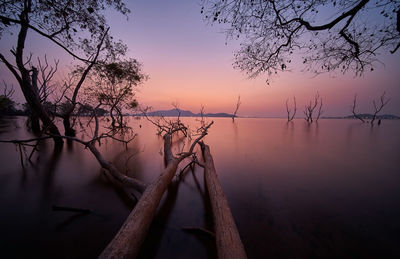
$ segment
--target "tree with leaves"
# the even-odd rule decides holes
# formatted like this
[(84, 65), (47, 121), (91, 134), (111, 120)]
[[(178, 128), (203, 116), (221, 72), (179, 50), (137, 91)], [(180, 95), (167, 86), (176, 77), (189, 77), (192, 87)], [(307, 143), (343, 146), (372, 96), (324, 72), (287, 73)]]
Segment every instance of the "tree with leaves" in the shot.
[(134, 87), (141, 83), (149, 77), (142, 72), (142, 66), (135, 58), (121, 61), (106, 63), (101, 63), (95, 66), (89, 76), (90, 80), (86, 86), (85, 93), (89, 99), (94, 103), (101, 103), (103, 106), (108, 108), (108, 112), (111, 118), (111, 128), (120, 128), (124, 127), (123, 116), (123, 109), (132, 109), (136, 108), (138, 104), (135, 98)]
[[(33, 0), (17, 0), (15, 1), (0, 1), (0, 39), (4, 41), (4, 34), (17, 32), (17, 43), (11, 50), (11, 56), (0, 52), (0, 59), (17, 80), (27, 102), (34, 114), (42, 121), (44, 130), (52, 135), (56, 145), (61, 145), (63, 142), (58, 129), (41, 103), (35, 83), (38, 71), (30, 62), (32, 56), (26, 56), (25, 52), (28, 31), (36, 33), (45, 39), (53, 43), (68, 53), (74, 58), (85, 63), (89, 71), (99, 58), (100, 51), (104, 60), (126, 53), (126, 46), (119, 42), (115, 42), (108, 32), (108, 26), (103, 12), (110, 7), (126, 16), (130, 11), (121, 0), (101, 0), (89, 1), (67, 0), (51, 0), (47, 1)], [(86, 79), (83, 75), (82, 80)]]
[(359, 76), (367, 70), (373, 70), (374, 65), (378, 62), (378, 55), (383, 51), (389, 51), (393, 54), (400, 48), (400, 0), (384, 0), (380, 1), (364, 0), (349, 1), (345, 0), (330, 1), (324, 0), (267, 0), (263, 1), (249, 0), (202, 0), (202, 6), (201, 11), (207, 20), (213, 23), (221, 23), (227, 25), (226, 33), (229, 38), (239, 38), (243, 35), (244, 39), (239, 50), (235, 54), (235, 67), (247, 73), (249, 77), (253, 78), (265, 73), (269, 76), (289, 68), (294, 58), (294, 54), (302, 55), (302, 62), (308, 70), (314, 73), (337, 71), (344, 73), (350, 71)]
[(0, 95), (0, 115), (5, 114), (5, 115), (12, 114), (16, 112), (15, 103), (13, 100), (8, 97), (4, 95)]

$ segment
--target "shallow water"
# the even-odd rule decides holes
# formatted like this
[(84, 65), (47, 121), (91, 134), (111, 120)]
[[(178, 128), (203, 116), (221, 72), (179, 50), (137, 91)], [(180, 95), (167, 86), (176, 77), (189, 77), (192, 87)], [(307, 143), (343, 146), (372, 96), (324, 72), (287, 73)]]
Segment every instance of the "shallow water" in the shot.
[[(400, 121), (383, 121), (382, 125), (373, 127), (354, 120), (323, 120), (310, 125), (301, 119), (288, 123), (283, 119), (257, 119), (237, 118), (233, 124), (230, 118), (217, 118), (204, 141), (210, 145), (218, 175), (230, 205), (249, 258), (298, 258), (321, 257), (360, 258), (400, 258), (400, 134)], [(21, 167), (18, 150), (13, 144), (1, 144), (0, 203), (1, 250), (6, 257), (74, 258), (89, 258), (98, 256), (118, 230), (132, 208), (101, 174), (99, 166), (92, 155), (77, 143), (66, 145), (60, 154), (53, 154), (51, 141), (39, 147), (41, 151), (35, 155), (32, 164), (25, 162), (25, 168)], [(207, 195), (204, 189), (202, 169), (197, 167), (194, 172), (187, 172), (181, 181), (175, 180), (164, 196), (141, 253), (141, 258), (214, 258), (216, 253), (213, 241), (208, 236), (186, 232), (181, 228), (188, 227), (212, 228)], [(144, 181), (151, 182), (163, 169), (162, 148), (162, 139), (155, 135), (156, 129), (145, 120), (133, 120), (129, 122), (138, 135), (126, 151), (122, 144), (109, 141), (100, 147), (103, 154), (123, 171)], [(26, 138), (30, 136), (24, 129), (24, 118), (8, 118), (0, 121), (0, 139)], [(86, 215), (69, 212), (52, 212), (52, 205), (91, 209), (93, 213)], [(198, 124), (194, 118), (183, 118), (194, 128)], [(189, 147), (176, 140), (176, 151)]]

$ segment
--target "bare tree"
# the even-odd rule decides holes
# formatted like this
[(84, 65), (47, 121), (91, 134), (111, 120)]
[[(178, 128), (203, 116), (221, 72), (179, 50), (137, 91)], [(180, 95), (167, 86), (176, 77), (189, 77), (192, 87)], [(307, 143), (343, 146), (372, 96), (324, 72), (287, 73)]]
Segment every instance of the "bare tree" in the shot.
[(356, 108), (357, 94), (355, 94), (353, 101), (352, 109), (352, 113), (354, 117), (358, 119), (364, 123), (366, 121), (357, 113), (355, 112)]
[[(55, 91), (56, 87), (52, 85), (52, 82), (55, 75), (58, 69), (59, 60), (54, 60), (54, 66), (50, 65), (49, 65), (46, 54), (43, 61), (38, 57), (37, 62), (38, 60), (38, 74), (37, 83), (33, 82), (33, 83), (37, 84), (40, 101), (43, 103), (47, 101), (49, 96)], [(33, 64), (31, 68), (34, 68)]]
[[(379, 103), (374, 100), (373, 101), (374, 113), (373, 111), (371, 122), (371, 126), (373, 126), (379, 112), (389, 103), (390, 99), (386, 99), (385, 94), (386, 96), (386, 92), (382, 92), (384, 93), (380, 96)], [(354, 96), (352, 108), (352, 113), (354, 117), (360, 120), (364, 123), (366, 121), (359, 115), (361, 114), (356, 113), (355, 109), (356, 109), (357, 94)]]
[[(110, 139), (127, 144), (134, 140), (136, 135), (133, 135), (127, 139), (121, 139), (116, 136), (113, 131), (100, 132), (100, 123), (96, 113), (96, 110), (103, 104), (98, 104), (97, 107), (91, 110), (92, 116), (88, 123), (86, 124), (85, 128), (94, 126), (91, 136), (87, 134), (89, 140), (85, 140), (80, 138), (69, 136), (60, 136), (60, 138), (70, 140), (83, 145), (92, 153), (102, 168), (106, 170), (105, 173), (113, 184), (117, 185), (119, 187), (124, 191), (128, 198), (133, 198), (128, 188), (133, 188), (139, 192), (143, 192), (147, 186), (146, 184), (136, 179), (129, 177), (122, 173), (111, 163), (105, 159), (95, 145), (100, 144), (103, 139)], [(36, 146), (29, 143), (43, 141), (47, 139), (52, 138), (52, 134), (43, 134), (41, 137), (22, 140), (0, 140), (1, 143), (14, 143), (20, 146), (27, 146), (32, 148), (32, 152), (29, 156), (29, 161), (34, 152), (37, 151)], [(21, 157), (21, 164), (23, 161)]]
[(384, 106), (385, 106), (389, 103), (390, 99), (386, 99), (385, 96), (385, 91), (380, 97), (379, 103), (377, 105), (377, 103), (374, 99), (373, 101), (374, 111), (373, 116), (371, 122), (371, 126), (373, 126), (378, 113), (382, 110)]
[(317, 121), (321, 118), (320, 117), (322, 114), (323, 113), (322, 106), (323, 105), (322, 98), (320, 98), (319, 103), (318, 114), (317, 112), (316, 122), (319, 122)]
[(318, 120), (322, 112), (322, 98), (320, 98), (319, 92), (317, 92), (314, 98), (314, 102), (310, 100), (309, 104), (305, 106), (304, 113), (306, 117), (305, 118), (306, 121), (310, 123), (311, 123), (314, 121), (313, 116), (314, 112), (318, 105), (319, 103), (319, 108), (316, 120)]
[(292, 111), (289, 107), (288, 103), (289, 99), (286, 100), (286, 104), (287, 118), (288, 122), (292, 121), (294, 118), (297, 111), (296, 103), (296, 99), (294, 95), (293, 99), (293, 103), (294, 105), (293, 110), (293, 114)]
[(235, 117), (237, 117), (237, 113), (239, 108), (241, 104), (240, 97), (240, 96), (239, 94), (236, 105), (234, 112), (232, 116), (232, 121), (234, 122)]
[[(400, 45), (400, 1), (386, 0), (379, 1), (365, 0), (347, 1), (343, 0), (333, 1), (323, 0), (319, 1), (309, 0), (283, 0), (279, 1), (271, 0), (262, 1), (244, 0), (234, 0), (230, 1), (218, 0), (202, 0), (201, 12), (209, 22), (227, 25), (226, 33), (228, 38), (239, 38), (244, 35), (240, 50), (235, 55), (235, 67), (247, 72), (250, 78), (264, 73), (271, 75), (287, 69), (291, 64), (294, 54), (302, 55), (303, 62), (309, 70), (315, 73), (337, 71), (344, 73), (352, 70), (356, 75), (360, 75), (368, 69), (373, 70), (378, 54), (385, 50), (395, 53)], [(370, 15), (379, 15), (379, 18), (369, 19)]]

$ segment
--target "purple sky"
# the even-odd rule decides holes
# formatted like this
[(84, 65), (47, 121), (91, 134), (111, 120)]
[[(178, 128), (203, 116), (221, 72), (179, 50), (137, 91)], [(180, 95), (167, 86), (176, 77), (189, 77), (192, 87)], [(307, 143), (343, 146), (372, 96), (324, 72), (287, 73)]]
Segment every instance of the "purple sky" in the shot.
[[(197, 1), (129, 1), (128, 6), (132, 12), (127, 22), (124, 17), (113, 12), (106, 13), (114, 37), (122, 39), (130, 49), (128, 55), (137, 59), (143, 63), (145, 72), (150, 76), (149, 80), (139, 87), (138, 98), (139, 102), (157, 109), (170, 109), (173, 102), (179, 103), (181, 108), (197, 112), (203, 104), (207, 112), (233, 112), (237, 96), (241, 95), (242, 105), (238, 113), (239, 116), (286, 116), (285, 99), (296, 96), (298, 108), (298, 116), (302, 116), (303, 107), (318, 91), (323, 99), (324, 116), (349, 115), (354, 94), (358, 93), (358, 112), (367, 113), (373, 111), (372, 100), (378, 98), (384, 91), (391, 100), (382, 112), (400, 115), (400, 64), (399, 53), (392, 55), (381, 55), (380, 60), (386, 65), (377, 65), (374, 72), (367, 72), (361, 77), (356, 77), (352, 74), (320, 75), (316, 77), (311, 73), (303, 72), (301, 66), (272, 78), (272, 85), (265, 84), (266, 75), (254, 80), (247, 79), (243, 73), (232, 68), (234, 50), (238, 48), (240, 41), (226, 41), (221, 28), (209, 25), (203, 21)], [(37, 57), (46, 53), (48, 57), (60, 58), (60, 78), (67, 72), (73, 61), (62, 50), (43, 40), (31, 32), (29, 35), (30, 49)], [(2, 53), (8, 52), (15, 40), (15, 36), (4, 34), (0, 42), (0, 49)], [(1, 63), (0, 72), (1, 78), (18, 88), (9, 71)], [(15, 96), (18, 101), (23, 102), (20, 92), (16, 92)]]

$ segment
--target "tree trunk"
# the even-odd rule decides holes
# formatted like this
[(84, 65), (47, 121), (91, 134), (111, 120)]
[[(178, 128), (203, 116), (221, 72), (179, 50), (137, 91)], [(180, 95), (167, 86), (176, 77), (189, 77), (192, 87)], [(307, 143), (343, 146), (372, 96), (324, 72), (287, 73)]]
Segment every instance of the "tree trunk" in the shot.
[(51, 119), (40, 102), (40, 101), (36, 96), (29, 81), (22, 83), (21, 88), (26, 100), (32, 111), (33, 115), (39, 117), (43, 124), (45, 131), (50, 133), (53, 137), (56, 147), (61, 147), (63, 143), (62, 137), (57, 137), (61, 135), (57, 127)]
[(70, 120), (70, 116), (71, 115), (67, 114), (63, 116), (63, 122), (65, 133), (66, 136), (70, 136), (74, 137), (76, 136), (76, 132), (71, 126)]
[(247, 258), (246, 254), (230, 209), (228, 203), (218, 179), (214, 165), (213, 159), (211, 155), (209, 146), (201, 142), (200, 143), (205, 164), (204, 172), (207, 189), (209, 193), (213, 215), (214, 227), (216, 238), (216, 243), (218, 258), (222, 259), (243, 258)]
[(104, 169), (108, 170), (111, 175), (115, 178), (122, 184), (128, 186), (130, 186), (134, 188), (140, 192), (144, 192), (147, 186), (143, 183), (140, 181), (133, 178), (131, 178), (120, 173), (116, 167), (113, 164), (106, 161), (94, 145), (94, 143), (91, 143), (87, 145), (87, 146), (92, 153), (96, 158), (99, 163)]
[(99, 257), (100, 258), (136, 258), (140, 250), (142, 244), (146, 237), (147, 233), (155, 214), (157, 208), (164, 193), (175, 174), (179, 163), (187, 156), (180, 156), (179, 158), (175, 158), (172, 154), (171, 149), (171, 135), (167, 133), (164, 137), (164, 153), (167, 163), (167, 165), (162, 174), (151, 184), (146, 188), (138, 202), (114, 238), (105, 249)]
[(32, 111), (31, 112), (29, 116), (30, 125), (27, 126), (30, 127), (34, 134), (39, 134), (41, 132), (39, 119), (37, 115)]
[[(36, 90), (32, 84), (32, 81), (28, 71), (25, 67), (23, 59), (24, 54), (23, 53), (26, 38), (29, 25), (29, 15), (28, 15), (31, 11), (31, 1), (25, 1), (23, 10), (19, 15), (21, 22), (21, 27), (18, 36), (18, 40), (15, 52), (15, 56), (17, 67), (20, 72), (20, 76), (10, 64), (6, 63), (8, 68), (12, 71), (19, 83), (22, 91), (27, 102), (33, 113), (42, 121), (45, 131), (53, 135), (53, 139), (57, 148), (61, 147), (63, 143), (60, 133), (57, 127), (50, 118), (46, 111), (41, 103)], [(2, 55), (1, 59), (4, 61), (5, 59)]]

